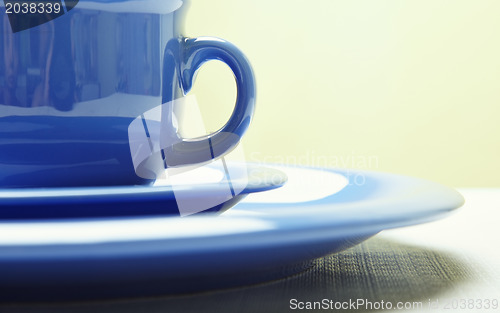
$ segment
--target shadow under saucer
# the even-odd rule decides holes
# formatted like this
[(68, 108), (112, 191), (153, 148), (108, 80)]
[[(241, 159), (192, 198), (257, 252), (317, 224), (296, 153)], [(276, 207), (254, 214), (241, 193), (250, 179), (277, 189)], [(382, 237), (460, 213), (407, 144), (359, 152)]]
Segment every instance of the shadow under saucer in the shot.
[[(8, 304), (0, 305), (0, 311), (17, 313), (26, 312), (116, 312), (124, 313), (133, 312), (258, 312), (290, 312), (292, 299), (304, 302), (317, 302), (326, 299), (341, 302), (359, 299), (375, 302), (404, 302), (421, 301), (425, 306), (429, 298), (434, 298), (456, 286), (470, 280), (474, 275), (474, 271), (463, 261), (451, 254), (416, 246), (407, 245), (384, 239), (373, 238), (351, 249), (315, 260), (308, 269), (292, 276), (266, 283), (239, 288), (177, 296), (166, 296), (87, 302)], [(371, 311), (359, 307), (356, 312)], [(322, 312), (329, 311), (317, 309)]]

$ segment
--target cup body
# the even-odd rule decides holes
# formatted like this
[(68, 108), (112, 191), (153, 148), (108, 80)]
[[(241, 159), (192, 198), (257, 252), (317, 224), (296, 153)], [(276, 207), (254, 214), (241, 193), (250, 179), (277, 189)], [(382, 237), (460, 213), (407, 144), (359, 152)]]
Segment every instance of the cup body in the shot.
[(183, 40), (183, 21), (187, 5), (186, 1), (174, 0), (80, 0), (58, 17), (36, 26), (15, 32), (4, 6), (0, 7), (0, 188), (85, 186), (148, 184), (153, 180), (139, 177), (135, 172), (129, 145), (128, 128), (131, 122), (143, 113), (184, 95), (179, 70), (182, 66), (182, 49), (174, 50), (166, 48)]

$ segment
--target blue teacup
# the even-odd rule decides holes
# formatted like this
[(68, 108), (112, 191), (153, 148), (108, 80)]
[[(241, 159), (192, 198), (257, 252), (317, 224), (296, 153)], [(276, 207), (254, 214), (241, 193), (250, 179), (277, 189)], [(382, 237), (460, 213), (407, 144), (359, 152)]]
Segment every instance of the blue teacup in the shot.
[[(161, 156), (170, 160), (165, 166), (178, 167), (212, 161), (233, 149), (249, 125), (254, 110), (255, 84), (251, 67), (242, 53), (230, 43), (212, 37), (184, 38), (183, 21), (189, 1), (173, 0), (135, 0), (11, 1), (5, 0), (0, 9), (0, 188), (90, 186), (150, 184), (155, 177), (138, 175), (134, 166), (128, 131), (130, 124), (145, 113), (162, 106), (162, 116), (171, 116), (169, 103), (184, 96), (190, 91), (196, 72), (205, 61), (222, 60), (234, 71), (237, 88), (237, 98), (235, 108), (228, 122), (218, 131), (202, 138), (178, 138), (162, 148)], [(163, 128), (172, 133), (165, 135), (175, 137), (175, 125)], [(37, 3), (35, 12), (31, 3)]]

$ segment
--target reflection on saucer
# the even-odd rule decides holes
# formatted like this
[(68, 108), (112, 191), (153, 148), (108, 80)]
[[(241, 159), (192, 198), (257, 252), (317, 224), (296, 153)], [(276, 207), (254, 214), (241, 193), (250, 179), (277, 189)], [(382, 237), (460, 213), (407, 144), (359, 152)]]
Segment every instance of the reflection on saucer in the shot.
[(345, 188), (350, 183), (346, 176), (329, 171), (319, 169), (306, 171), (301, 168), (288, 167), (284, 166), (278, 167), (274, 168), (282, 170), (287, 173), (288, 179), (287, 183), (281, 188), (270, 191), (249, 196), (245, 201), (247, 203), (300, 203), (323, 199), (339, 192)]
[[(224, 157), (209, 164), (201, 166), (197, 165), (171, 169), (169, 168), (164, 171), (165, 175), (161, 183), (171, 187), (174, 194), (180, 216), (182, 217), (199, 213), (220, 205), (240, 198), (240, 195), (248, 185), (248, 169), (245, 163), (240, 163), (226, 162)], [(203, 193), (195, 193), (193, 187), (216, 183), (221, 187), (217, 194), (211, 193), (207, 194)], [(186, 186), (192, 189), (186, 193)]]
[(224, 173), (221, 171), (214, 168), (203, 167), (199, 167), (192, 170), (179, 173), (180, 174), (173, 175), (167, 178), (158, 179), (154, 184), (154, 186), (167, 186), (174, 185), (172, 186), (183, 185), (201, 185), (205, 184), (218, 183), (224, 179)]

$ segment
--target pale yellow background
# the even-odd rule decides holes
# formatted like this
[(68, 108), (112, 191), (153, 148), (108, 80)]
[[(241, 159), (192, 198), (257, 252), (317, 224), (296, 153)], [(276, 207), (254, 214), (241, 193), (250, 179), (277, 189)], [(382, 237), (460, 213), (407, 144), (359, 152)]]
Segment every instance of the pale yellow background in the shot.
[[(210, 35), (225, 38), (241, 48), (253, 64), (258, 86), (257, 111), (251, 128), (242, 142), (248, 160), (253, 161), (301, 163), (307, 165), (335, 166), (392, 172), (421, 177), (458, 187), (500, 187), (500, 0), (315, 0), (193, 0), (187, 16), (186, 36)], [(212, 61), (200, 71), (194, 91), (201, 106), (207, 128), (218, 129), (228, 117), (235, 98), (234, 84), (231, 72), (224, 66)]]

